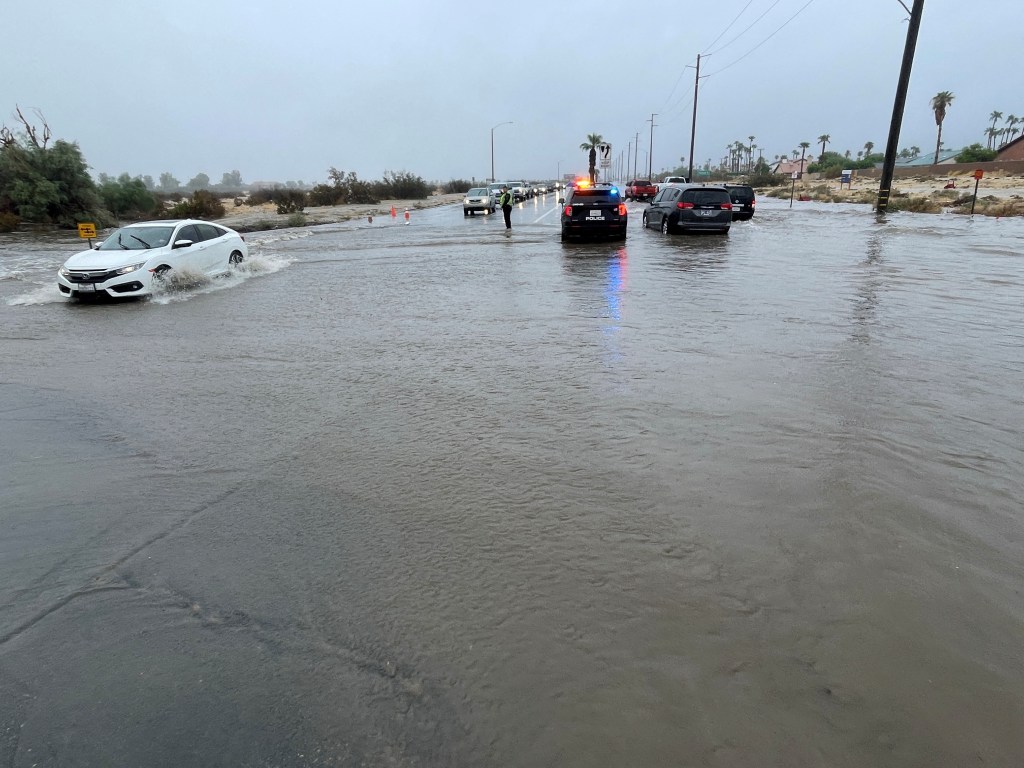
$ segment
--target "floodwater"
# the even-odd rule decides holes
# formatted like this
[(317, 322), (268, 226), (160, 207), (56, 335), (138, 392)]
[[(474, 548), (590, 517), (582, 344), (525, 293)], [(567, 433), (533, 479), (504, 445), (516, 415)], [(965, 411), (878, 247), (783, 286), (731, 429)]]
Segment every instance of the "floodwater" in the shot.
[(247, 236), (253, 258), (232, 277), (136, 303), (70, 303), (57, 296), (53, 272), (78, 245), (71, 234), (0, 237), (0, 764), (7, 766), (761, 766), (1019, 766), (1024, 764), (1024, 220), (893, 214), (879, 222), (867, 207), (762, 201), (754, 221), (737, 223), (728, 237), (668, 236), (641, 229), (637, 204), (626, 243), (562, 245), (552, 196), (517, 207), (507, 238), (499, 217), (463, 218), (458, 206), (413, 212), (410, 225), (378, 220)]

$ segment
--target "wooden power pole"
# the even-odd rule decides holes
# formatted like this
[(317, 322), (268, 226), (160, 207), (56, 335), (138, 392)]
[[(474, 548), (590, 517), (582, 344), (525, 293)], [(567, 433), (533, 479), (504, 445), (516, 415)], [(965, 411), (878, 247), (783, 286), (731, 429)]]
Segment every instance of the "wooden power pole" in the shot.
[(899, 138), (906, 98), (916, 46), (921, 17), (923, 10), (924, 0), (914, 0), (910, 18), (901, 70), (894, 105), (880, 182), (876, 208), (876, 213), (885, 213), (888, 205), (893, 176)]

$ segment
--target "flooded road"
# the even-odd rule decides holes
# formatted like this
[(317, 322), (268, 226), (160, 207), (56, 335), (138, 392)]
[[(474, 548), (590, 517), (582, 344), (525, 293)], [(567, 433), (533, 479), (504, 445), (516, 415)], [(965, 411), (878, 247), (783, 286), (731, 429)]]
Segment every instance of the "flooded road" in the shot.
[(464, 218), (457, 206), (413, 213), (410, 226), (380, 220), (249, 235), (251, 261), (231, 278), (134, 304), (75, 304), (58, 297), (53, 273), (78, 246), (71, 235), (0, 238), (0, 765), (445, 766), (1018, 766), (1024, 758), (1024, 324), (1024, 221), (894, 213), (881, 223), (863, 206), (761, 202), (754, 221), (736, 223), (728, 237), (666, 236), (642, 229), (636, 203), (626, 243), (562, 245), (552, 196), (517, 207), (508, 238), (499, 217)]

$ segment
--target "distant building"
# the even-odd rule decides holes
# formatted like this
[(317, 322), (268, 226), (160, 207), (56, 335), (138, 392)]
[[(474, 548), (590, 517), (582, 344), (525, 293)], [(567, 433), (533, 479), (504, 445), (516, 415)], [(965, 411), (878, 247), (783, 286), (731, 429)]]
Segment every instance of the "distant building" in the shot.
[[(935, 155), (934, 151), (928, 151), (921, 154), (914, 158), (901, 158), (897, 157), (895, 163), (895, 168), (922, 167), (928, 167), (934, 165)], [(938, 164), (952, 164), (956, 162), (955, 158), (964, 150), (958, 149), (941, 149), (938, 156)]]
[(997, 154), (996, 161), (1024, 160), (1024, 134), (999, 148)]
[(772, 172), (776, 174), (781, 174), (791, 178), (794, 172), (802, 175), (806, 171), (806, 167), (812, 162), (812, 158), (805, 158), (802, 160), (782, 160), (777, 162), (772, 168)]

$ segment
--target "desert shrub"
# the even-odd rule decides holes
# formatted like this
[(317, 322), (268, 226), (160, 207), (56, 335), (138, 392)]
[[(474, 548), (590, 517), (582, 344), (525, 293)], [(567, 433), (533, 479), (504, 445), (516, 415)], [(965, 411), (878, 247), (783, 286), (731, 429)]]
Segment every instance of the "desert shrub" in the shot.
[(273, 196), (275, 190), (266, 188), (251, 190), (245, 202), (247, 205), (254, 206), (272, 202), (274, 198)]
[(302, 190), (294, 189), (281, 189), (275, 190), (274, 201), (276, 204), (278, 214), (285, 214), (302, 213), (306, 204), (306, 195)]
[(382, 198), (382, 196), (375, 183), (364, 182), (356, 179), (354, 173), (350, 173), (352, 180), (346, 183), (344, 203), (373, 204), (379, 203)]
[(780, 174), (776, 174), (765, 168), (764, 171), (752, 174), (747, 177), (747, 183), (752, 186), (757, 187), (769, 187), (780, 186), (791, 180), (786, 178)]
[(0, 232), (6, 233), (13, 232), (18, 226), (21, 218), (14, 213), (9, 211), (0, 212)]
[(197, 190), (188, 198), (184, 199), (166, 211), (166, 217), (171, 218), (192, 218), (213, 219), (223, 217), (225, 213), (225, 208), (219, 199), (207, 190)]
[(311, 189), (307, 194), (307, 200), (310, 205), (315, 206), (333, 206), (338, 204), (342, 196), (342, 191), (336, 186), (324, 184), (318, 184)]
[(298, 213), (294, 213), (287, 218), (286, 223), (286, 227), (302, 227), (306, 225), (307, 221), (306, 215), (300, 212)]
[(443, 194), (460, 194), (464, 193), (471, 188), (478, 185), (472, 182), (461, 179), (453, 179), (443, 184), (439, 185)]
[(888, 210), (892, 212), (902, 211), (902, 212), (925, 213), (942, 213), (942, 205), (935, 200), (921, 196), (894, 195), (889, 198)]
[(378, 186), (380, 182), (369, 183), (359, 180), (355, 172), (350, 171), (347, 174), (332, 167), (328, 172), (337, 195), (335, 204), (374, 204), (380, 202), (381, 196)]
[[(1003, 217), (1018, 216), (1024, 216), (1024, 202), (1019, 198), (1013, 199), (997, 198), (993, 196), (987, 196), (978, 199), (975, 206), (974, 213), (987, 216)], [(971, 214), (970, 197), (968, 197), (966, 203), (952, 212), (963, 214)]]
[(406, 171), (397, 172), (385, 171), (383, 180), (375, 183), (377, 193), (381, 199), (424, 199), (430, 196), (432, 189), (421, 177)]

